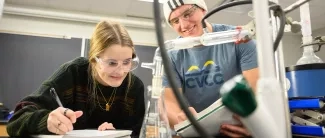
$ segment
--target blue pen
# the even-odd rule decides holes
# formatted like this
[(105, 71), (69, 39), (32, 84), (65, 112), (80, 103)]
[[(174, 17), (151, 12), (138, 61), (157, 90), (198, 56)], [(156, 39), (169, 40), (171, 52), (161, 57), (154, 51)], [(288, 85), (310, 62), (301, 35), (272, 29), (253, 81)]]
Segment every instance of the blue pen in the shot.
[(56, 101), (60, 107), (64, 107), (63, 106), (54, 88), (51, 88), (50, 91), (51, 94)]

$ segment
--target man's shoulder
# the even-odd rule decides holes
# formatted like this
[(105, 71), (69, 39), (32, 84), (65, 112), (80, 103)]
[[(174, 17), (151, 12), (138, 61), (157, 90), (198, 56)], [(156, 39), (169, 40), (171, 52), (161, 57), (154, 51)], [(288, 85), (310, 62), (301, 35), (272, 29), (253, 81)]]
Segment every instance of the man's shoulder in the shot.
[(182, 53), (183, 49), (180, 49), (176, 50), (170, 50), (167, 52), (169, 56), (172, 60), (177, 58), (177, 54), (178, 55)]
[[(185, 61), (186, 60), (189, 58), (193, 58), (191, 57), (195, 58), (195, 55), (200, 53), (192, 52), (193, 51), (197, 51), (192, 49), (195, 49), (195, 47), (193, 48), (186, 49), (182, 49), (172, 50), (168, 51), (168, 54), (172, 60), (175, 60), (181, 58), (179, 57), (183, 57)], [(191, 53), (190, 55), (187, 53)]]

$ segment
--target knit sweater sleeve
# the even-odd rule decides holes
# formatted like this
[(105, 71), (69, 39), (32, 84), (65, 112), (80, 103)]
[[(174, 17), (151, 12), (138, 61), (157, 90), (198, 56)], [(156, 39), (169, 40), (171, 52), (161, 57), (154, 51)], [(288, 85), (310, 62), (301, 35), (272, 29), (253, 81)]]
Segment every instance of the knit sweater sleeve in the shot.
[[(64, 64), (47, 80), (43, 82), (39, 89), (34, 92), (20, 101), (15, 108), (14, 113), (12, 117), (9, 121), (7, 125), (7, 131), (10, 136), (22, 136), (40, 134), (50, 134), (47, 128), (47, 121), (49, 113), (57, 108), (58, 108), (58, 104), (50, 94), (50, 89), (54, 87), (60, 99), (64, 98), (63, 90), (69, 87), (73, 89), (74, 76), (75, 72), (70, 62)], [(65, 104), (63, 101), (63, 107)]]
[(145, 94), (144, 85), (142, 81), (137, 77), (136, 77), (135, 87), (134, 89), (136, 90), (137, 96), (135, 103), (136, 118), (136, 124), (134, 125), (132, 130), (133, 130), (132, 136), (139, 136), (143, 121), (145, 112), (145, 102), (144, 97), (146, 96)]

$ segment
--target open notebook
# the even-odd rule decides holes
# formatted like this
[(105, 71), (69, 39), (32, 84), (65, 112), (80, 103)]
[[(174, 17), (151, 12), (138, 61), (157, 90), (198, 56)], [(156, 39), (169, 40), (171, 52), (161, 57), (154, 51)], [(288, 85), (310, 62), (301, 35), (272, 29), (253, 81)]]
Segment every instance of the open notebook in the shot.
[(42, 135), (32, 136), (35, 138), (109, 138), (130, 138), (132, 131), (126, 130), (108, 130), (104, 131), (92, 130), (73, 130), (64, 135)]
[[(224, 123), (231, 124), (238, 124), (238, 122), (237, 121), (233, 119), (233, 113), (229, 111), (226, 107), (222, 105), (222, 103), (221, 99), (218, 99), (218, 100), (202, 111), (196, 115), (196, 120), (199, 121), (200, 125), (210, 134), (208, 135), (218, 135), (219, 133), (220, 126)], [(189, 120), (186, 120), (174, 126), (175, 131), (181, 136), (186, 137), (198, 137), (199, 135), (191, 124)]]

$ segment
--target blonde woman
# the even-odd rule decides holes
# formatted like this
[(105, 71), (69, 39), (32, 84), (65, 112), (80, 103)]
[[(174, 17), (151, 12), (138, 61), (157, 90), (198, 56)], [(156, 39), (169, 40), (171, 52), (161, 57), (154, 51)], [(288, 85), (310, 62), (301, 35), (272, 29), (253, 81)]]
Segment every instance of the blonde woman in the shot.
[[(138, 59), (136, 56), (133, 43), (128, 33), (124, 27), (117, 23), (109, 21), (101, 21), (96, 27), (92, 36), (90, 49), (88, 58), (77, 58), (64, 64), (47, 80), (43, 83), (39, 89), (19, 102), (15, 109), (15, 113), (7, 125), (7, 131), (10, 136), (16, 136), (42, 134), (64, 134), (70, 131), (78, 129), (96, 129), (100, 130), (115, 129), (124, 129), (133, 130), (132, 135), (138, 135), (140, 130), (144, 114), (144, 86), (142, 81), (130, 72), (138, 66)], [(55, 91), (62, 103), (62, 108), (51, 93)]]

